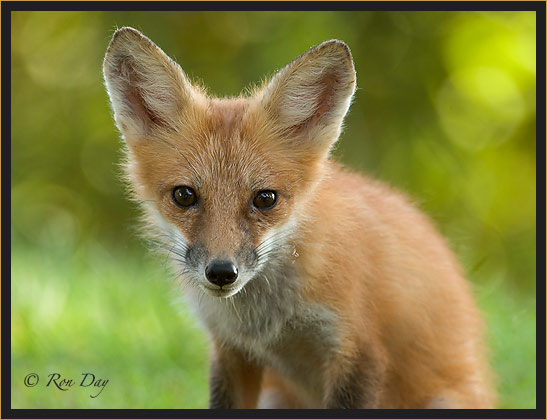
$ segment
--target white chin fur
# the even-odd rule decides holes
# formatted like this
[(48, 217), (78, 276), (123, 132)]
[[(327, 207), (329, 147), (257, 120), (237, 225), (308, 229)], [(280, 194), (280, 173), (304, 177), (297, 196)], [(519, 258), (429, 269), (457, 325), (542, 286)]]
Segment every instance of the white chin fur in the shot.
[(214, 289), (207, 286), (201, 286), (201, 289), (206, 293), (211, 296), (221, 298), (228, 298), (235, 295), (236, 294), (243, 288), (241, 287), (236, 287), (229, 289), (222, 289), (218, 288)]

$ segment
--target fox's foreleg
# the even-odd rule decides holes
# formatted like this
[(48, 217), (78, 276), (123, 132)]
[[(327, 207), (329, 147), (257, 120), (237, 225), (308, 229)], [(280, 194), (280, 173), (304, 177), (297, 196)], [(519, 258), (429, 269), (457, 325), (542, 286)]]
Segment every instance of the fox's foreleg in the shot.
[(243, 353), (238, 350), (214, 343), (214, 345), (210, 368), (210, 395), (209, 408), (213, 409), (256, 408), (259, 393), (261, 384), (263, 367), (254, 362), (249, 360)]
[(349, 354), (338, 354), (327, 370), (327, 386), (324, 401), (325, 408), (332, 409), (367, 409), (378, 408), (384, 382), (385, 368), (385, 362), (380, 353), (373, 348), (366, 346)]

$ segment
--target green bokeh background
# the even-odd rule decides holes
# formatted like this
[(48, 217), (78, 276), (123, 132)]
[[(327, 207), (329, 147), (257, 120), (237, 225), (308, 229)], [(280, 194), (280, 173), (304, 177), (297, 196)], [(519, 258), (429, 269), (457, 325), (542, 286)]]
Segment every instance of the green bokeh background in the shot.
[[(201, 408), (207, 405), (207, 338), (186, 308), (162, 258), (150, 256), (138, 237), (137, 210), (129, 200), (119, 176), (120, 140), (114, 126), (103, 85), (101, 68), (104, 52), (115, 27), (132, 26), (144, 32), (178, 62), (190, 77), (206, 84), (214, 94), (230, 96), (271, 74), (313, 45), (332, 38), (343, 39), (352, 49), (358, 76), (358, 89), (335, 155), (348, 166), (381, 179), (409, 193), (435, 221), (466, 269), (487, 322), (492, 364), (498, 378), (499, 408), (535, 408), (535, 346), (536, 180), (535, 169), (536, 12), (12, 12), (12, 334), (12, 407), (17, 408)], [(86, 371), (110, 381), (98, 398), (89, 398), (95, 391), (77, 386)], [(46, 385), (49, 374), (56, 372), (77, 383), (65, 393)], [(38, 386), (24, 387), (24, 376), (32, 372), (41, 376)]]

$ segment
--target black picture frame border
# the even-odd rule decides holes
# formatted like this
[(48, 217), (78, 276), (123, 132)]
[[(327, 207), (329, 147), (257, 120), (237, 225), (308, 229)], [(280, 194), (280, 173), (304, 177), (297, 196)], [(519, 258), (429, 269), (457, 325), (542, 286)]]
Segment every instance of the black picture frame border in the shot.
[[(132, 418), (138, 419), (151, 418), (165, 419), (180, 418), (314, 418), (321, 419), (344, 418), (375, 418), (379, 419), (398, 418), (451, 419), (462, 418), (485, 419), (546, 419), (545, 380), (545, 301), (538, 301), (541, 316), (536, 316), (536, 354), (543, 358), (536, 360), (536, 409), (451, 410), (216, 410), (192, 409), (11, 409), (11, 188), (11, 11), (118, 11), (122, 10), (141, 11), (245, 11), (249, 10), (272, 11), (346, 11), (350, 10), (367, 11), (536, 11), (536, 114), (536, 173), (545, 174), (546, 140), (546, 66), (545, 52), (546, 46), (545, 31), (546, 3), (541, 1), (369, 1), (281, 2), (211, 1), (207, 2), (151, 1), (133, 2), (111, 1), (1, 1), (1, 112), (1, 246), (1, 305), (2, 309), (1, 332), (1, 418), (6, 419)], [(536, 259), (536, 274), (536, 298), (546, 296), (545, 284), (546, 272), (545, 259)], [(545, 186), (545, 176), (536, 177), (536, 215), (546, 215)], [(536, 222), (536, 253), (540, 256), (545, 256), (545, 218)]]

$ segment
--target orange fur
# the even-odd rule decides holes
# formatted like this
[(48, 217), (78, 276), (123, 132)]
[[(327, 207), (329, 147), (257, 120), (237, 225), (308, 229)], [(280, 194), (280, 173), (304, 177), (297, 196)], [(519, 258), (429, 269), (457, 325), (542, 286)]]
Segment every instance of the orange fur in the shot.
[[(213, 337), (211, 407), (255, 407), (259, 399), (265, 407), (277, 403), (290, 407), (395, 408), (492, 408), (494, 400), (482, 339), (482, 323), (469, 288), (452, 253), (426, 217), (404, 196), (381, 183), (347, 171), (327, 156), (337, 138), (355, 88), (355, 73), (349, 49), (338, 40), (324, 43), (301, 56), (249, 96), (232, 99), (211, 98), (190, 83), (180, 68), (146, 37), (129, 27), (116, 32), (105, 59), (105, 77), (118, 125), (127, 143), (127, 174), (137, 200), (143, 202), (151, 227), (174, 253), (190, 299), (197, 302), (197, 312)], [(210, 296), (203, 289), (203, 268), (212, 257), (235, 260), (241, 269), (241, 285), (234, 295)], [(192, 186), (201, 201), (192, 210), (174, 206), (171, 191), (178, 185)], [(269, 211), (258, 211), (250, 204), (255, 193), (262, 190), (276, 190), (278, 203)], [(200, 245), (195, 267), (186, 267), (189, 251)], [(261, 377), (265, 394), (259, 396)], [(253, 251), (259, 263), (250, 261)], [(268, 252), (259, 253), (268, 244)]]

